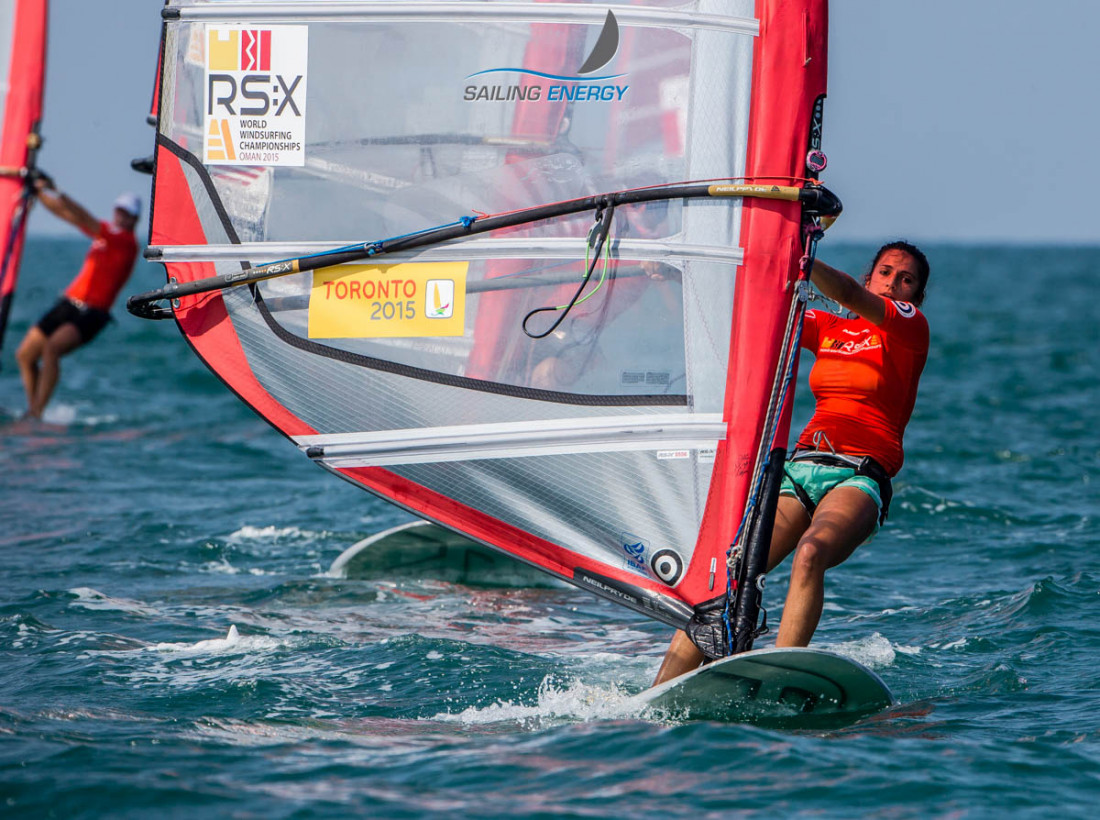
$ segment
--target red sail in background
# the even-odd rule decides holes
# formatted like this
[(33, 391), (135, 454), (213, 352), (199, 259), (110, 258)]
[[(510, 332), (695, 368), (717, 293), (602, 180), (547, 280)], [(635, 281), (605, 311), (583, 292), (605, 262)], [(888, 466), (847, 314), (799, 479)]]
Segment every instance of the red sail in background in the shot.
[[(32, 167), (37, 147), (39, 125), (41, 121), (47, 37), (47, 0), (7, 0), (2, 15), (11, 21), (11, 27), (5, 33), (10, 39), (10, 62), (0, 70), (6, 71), (7, 94), (3, 106), (3, 130), (0, 139), (0, 165), (8, 170)], [(3, 338), (17, 281), (26, 230), (27, 218), (33, 198), (29, 185), (22, 177), (0, 176), (0, 345)]]

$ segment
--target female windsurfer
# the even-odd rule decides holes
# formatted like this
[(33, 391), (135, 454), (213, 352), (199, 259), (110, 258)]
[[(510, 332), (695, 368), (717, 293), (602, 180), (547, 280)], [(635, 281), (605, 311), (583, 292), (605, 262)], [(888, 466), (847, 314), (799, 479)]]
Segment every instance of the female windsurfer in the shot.
[[(767, 566), (769, 572), (794, 552), (790, 583), (776, 642), (776, 647), (808, 646), (824, 608), (824, 572), (846, 560), (886, 520), (891, 494), (890, 479), (903, 465), (902, 436), (914, 405), (918, 383), (929, 348), (928, 322), (918, 308), (923, 302), (930, 269), (925, 255), (913, 245), (899, 241), (884, 245), (876, 255), (862, 287), (851, 277), (817, 260), (813, 265), (811, 280), (825, 295), (858, 315), (853, 320), (817, 311), (807, 311), (800, 345), (816, 354), (809, 381), (816, 400), (815, 412), (785, 466)], [(704, 656), (683, 631), (677, 631), (656, 678), (655, 685), (698, 667)]]
[(93, 240), (82, 268), (58, 301), (26, 334), (16, 352), (16, 356), (28, 402), (27, 418), (40, 418), (58, 382), (61, 358), (91, 341), (111, 319), (109, 309), (132, 272), (138, 251), (134, 230), (140, 215), (140, 199), (132, 193), (121, 194), (115, 201), (111, 221), (100, 221), (79, 204), (55, 189), (49, 177), (42, 177), (36, 183), (38, 200), (53, 214), (77, 228)]

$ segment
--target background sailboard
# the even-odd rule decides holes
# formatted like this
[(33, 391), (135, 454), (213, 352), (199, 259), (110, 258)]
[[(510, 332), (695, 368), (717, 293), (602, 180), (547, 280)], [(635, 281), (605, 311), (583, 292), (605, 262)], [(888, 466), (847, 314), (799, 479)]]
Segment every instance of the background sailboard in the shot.
[(559, 585), (544, 573), (520, 562), (499, 551), (488, 548), (462, 535), (426, 521), (413, 521), (378, 533), (358, 542), (347, 549), (333, 562), (328, 572), (330, 576), (355, 580), (399, 580), (438, 581), (475, 586), (521, 587), (546, 587)]

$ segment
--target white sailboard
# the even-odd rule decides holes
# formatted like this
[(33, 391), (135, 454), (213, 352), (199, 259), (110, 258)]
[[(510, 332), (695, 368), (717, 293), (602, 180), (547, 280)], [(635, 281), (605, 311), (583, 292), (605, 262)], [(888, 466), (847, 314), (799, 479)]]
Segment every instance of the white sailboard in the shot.
[(379, 532), (350, 546), (334, 560), (327, 573), (331, 577), (359, 580), (378, 580), (387, 581), (406, 580), (450, 583), (474, 586), (514, 587), (549, 587), (562, 585), (546, 574), (526, 565), (501, 552), (484, 546), (464, 536), (426, 521), (413, 521)]
[(840, 212), (840, 201), (817, 182), (827, 61), (827, 0), (638, 0), (629, 3), (478, 0), (435, 2), (169, 0), (165, 7), (149, 256), (165, 264), (169, 284), (129, 300), (136, 315), (174, 320), (196, 354), (243, 400), (319, 466), (449, 531), (690, 634), (712, 657), (747, 650), (757, 634), (761, 583), (788, 429), (807, 268), (821, 229)]
[(804, 728), (845, 725), (893, 706), (894, 699), (887, 686), (873, 670), (845, 656), (810, 648), (769, 648), (750, 651), (715, 661), (640, 694), (635, 699), (639, 709), (678, 719), (735, 721), (780, 724)]

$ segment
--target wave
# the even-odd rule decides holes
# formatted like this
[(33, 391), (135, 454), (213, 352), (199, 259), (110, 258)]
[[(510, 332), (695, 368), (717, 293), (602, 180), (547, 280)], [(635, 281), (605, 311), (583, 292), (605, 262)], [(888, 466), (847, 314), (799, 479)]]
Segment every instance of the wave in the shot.
[(67, 591), (77, 599), (69, 605), (76, 607), (95, 610), (112, 610), (147, 616), (159, 615), (159, 611), (155, 608), (141, 602), (128, 599), (111, 597), (97, 590), (86, 587), (77, 587)]

